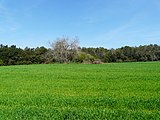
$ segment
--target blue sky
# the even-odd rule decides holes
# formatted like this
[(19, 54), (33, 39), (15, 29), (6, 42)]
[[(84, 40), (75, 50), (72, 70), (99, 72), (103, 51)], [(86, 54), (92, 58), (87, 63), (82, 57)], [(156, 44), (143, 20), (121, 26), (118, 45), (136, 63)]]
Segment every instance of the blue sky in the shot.
[(16, 45), (19, 47), (23, 48), (27, 46), (32, 47), (42, 46), (49, 47), (49, 41), (53, 41), (57, 38), (62, 36), (66, 36), (70, 38), (77, 36), (79, 37), (80, 47), (97, 47), (114, 48), (118, 48), (127, 45), (132, 46), (136, 46), (150, 44), (160, 44), (160, 0), (0, 0), (0, 44), (9, 45)]

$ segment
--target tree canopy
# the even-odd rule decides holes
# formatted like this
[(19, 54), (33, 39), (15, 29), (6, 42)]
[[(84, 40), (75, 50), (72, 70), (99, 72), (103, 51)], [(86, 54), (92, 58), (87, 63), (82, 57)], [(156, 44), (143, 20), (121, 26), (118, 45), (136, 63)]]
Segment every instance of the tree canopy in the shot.
[(51, 43), (51, 48), (46, 48), (42, 46), (43, 47), (31, 48), (27, 47), (23, 49), (21, 48), (17, 48), (15, 44), (10, 46), (6, 45), (0, 45), (0, 64), (1, 66), (5, 65), (15, 65), (30, 64), (34, 64), (55, 63), (100, 63), (119, 62), (133, 62), (144, 61), (142, 62), (149, 61), (159, 61), (160, 59), (160, 46), (156, 44), (153, 45), (153, 44), (135, 47), (125, 46), (120, 48), (114, 49), (109, 49), (101, 47), (97, 48), (88, 48), (84, 47), (80, 48), (77, 38), (72, 39), (64, 38), (64, 37), (56, 40), (55, 42)]

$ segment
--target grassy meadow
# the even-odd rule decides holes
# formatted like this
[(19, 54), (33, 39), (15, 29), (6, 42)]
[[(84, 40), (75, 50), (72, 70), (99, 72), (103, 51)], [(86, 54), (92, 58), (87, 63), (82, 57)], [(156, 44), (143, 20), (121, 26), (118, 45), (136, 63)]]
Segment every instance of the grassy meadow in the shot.
[(142, 63), (115, 63), (92, 65), (94, 64), (53, 64), (13, 66), (6, 66), (0, 67), (0, 119), (9, 120), (15, 120), (19, 119), (26, 120), (51, 120), (55, 119), (59, 120), (68, 119), (75, 120), (73, 119), (78, 119), (82, 120), (87, 119), (91, 119), (124, 120), (136, 120), (140, 119), (146, 120), (150, 119), (156, 120), (160, 119), (160, 62), (144, 62)]

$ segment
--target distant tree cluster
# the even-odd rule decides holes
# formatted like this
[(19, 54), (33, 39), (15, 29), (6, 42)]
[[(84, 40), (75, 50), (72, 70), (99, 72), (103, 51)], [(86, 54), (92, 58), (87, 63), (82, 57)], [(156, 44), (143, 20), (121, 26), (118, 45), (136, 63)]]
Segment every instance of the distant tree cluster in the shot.
[(5, 46), (1, 44), (0, 47), (0, 63), (1, 67), (3, 65), (7, 66), (5, 65), (14, 65), (31, 64), (40, 64), (45, 62), (45, 60), (43, 56), (43, 55), (49, 50), (44, 47), (30, 48), (26, 47), (25, 49), (18, 48), (14, 45), (10, 46), (10, 47), (7, 45)]
[(82, 51), (93, 56), (95, 58), (99, 59), (103, 62), (105, 63), (112, 62), (132, 62), (145, 61), (143, 62), (148, 61), (159, 61), (160, 59), (160, 46), (159, 46), (155, 44), (154, 45), (150, 44), (152, 45), (147, 45), (136, 47), (131, 47), (127, 46), (116, 49), (112, 49), (98, 48), (82, 48)]
[(55, 42), (51, 43), (51, 48), (40, 47), (34, 48), (30, 48), (26, 47), (25, 49), (18, 48), (14, 45), (10, 46), (6, 45), (0, 45), (0, 66), (14, 65), (33, 64), (37, 64), (58, 63), (88, 63), (97, 64), (101, 63), (118, 62), (124, 62), (153, 61), (159, 61), (160, 59), (160, 46), (155, 44), (153, 45), (147, 45), (136, 47), (132, 47), (126, 46), (116, 49), (107, 49), (102, 47), (96, 48), (84, 48), (86, 47), (80, 48), (79, 45), (78, 40), (77, 38), (71, 39), (63, 37), (58, 39)]

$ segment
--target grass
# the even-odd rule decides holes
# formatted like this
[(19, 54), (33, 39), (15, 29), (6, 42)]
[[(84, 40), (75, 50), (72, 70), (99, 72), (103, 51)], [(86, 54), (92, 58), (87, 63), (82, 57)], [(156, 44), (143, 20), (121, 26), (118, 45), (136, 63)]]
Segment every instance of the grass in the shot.
[(63, 64), (34, 65), (14, 66), (0, 67), (0, 119), (10, 119), (37, 120), (44, 119), (42, 120), (65, 119), (93, 119), (124, 120), (151, 119), (155, 120), (160, 118), (160, 62), (146, 62), (144, 63), (122, 63), (102, 64), (98, 65), (84, 64)]

